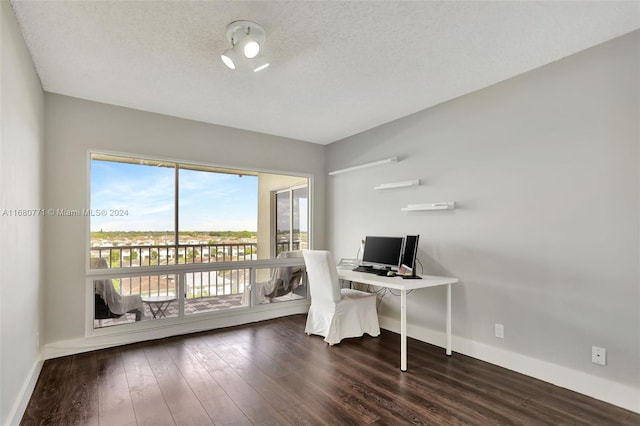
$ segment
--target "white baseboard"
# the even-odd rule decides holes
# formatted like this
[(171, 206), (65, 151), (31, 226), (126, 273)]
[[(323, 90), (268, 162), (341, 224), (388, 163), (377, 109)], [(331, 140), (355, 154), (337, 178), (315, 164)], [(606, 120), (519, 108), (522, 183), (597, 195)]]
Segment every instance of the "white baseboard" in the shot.
[(117, 346), (197, 332), (239, 325), (291, 315), (300, 314), (308, 312), (309, 304), (291, 304), (287, 303), (285, 307), (272, 308), (254, 312), (237, 314), (230, 313), (229, 315), (178, 323), (161, 320), (154, 326), (150, 327), (145, 323), (141, 329), (129, 329), (128, 331), (115, 334), (106, 334), (66, 340), (45, 344), (43, 352), (43, 360)]
[(8, 423), (5, 425), (15, 426), (19, 425), (23, 417), (29, 401), (34, 390), (41, 370), (43, 365), (44, 361), (40, 359), (35, 362), (31, 370), (29, 375), (25, 381), (8, 417)]
[[(555, 364), (460, 337), (453, 336), (452, 343), (453, 351), (553, 384), (591, 397), (640, 414), (640, 388), (636, 388)], [(408, 324), (407, 334), (412, 338), (444, 348), (446, 344), (446, 335), (444, 331), (438, 331), (414, 325)], [(400, 321), (393, 318), (380, 316), (380, 327), (396, 333), (400, 333)], [(411, 352), (407, 356), (411, 358)]]

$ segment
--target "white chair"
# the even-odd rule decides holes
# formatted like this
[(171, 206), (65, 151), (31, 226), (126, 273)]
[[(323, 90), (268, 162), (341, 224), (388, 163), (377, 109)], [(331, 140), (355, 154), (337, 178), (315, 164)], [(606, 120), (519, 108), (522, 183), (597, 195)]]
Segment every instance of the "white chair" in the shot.
[[(99, 320), (102, 327), (102, 319), (118, 318), (127, 313), (131, 313), (135, 314), (135, 321), (141, 321), (144, 315), (144, 309), (142, 300), (140, 295), (122, 295), (115, 289), (111, 279), (94, 280), (95, 303), (94, 308), (94, 319)], [(107, 269), (108, 265), (106, 259), (102, 258), (91, 258), (91, 269)]]
[(305, 329), (305, 333), (323, 336), (325, 341), (331, 345), (339, 343), (343, 338), (358, 337), (366, 333), (374, 337), (379, 335), (380, 331), (376, 307), (376, 294), (350, 289), (341, 289), (335, 264), (330, 252), (319, 250), (302, 250), (307, 270), (311, 302)]

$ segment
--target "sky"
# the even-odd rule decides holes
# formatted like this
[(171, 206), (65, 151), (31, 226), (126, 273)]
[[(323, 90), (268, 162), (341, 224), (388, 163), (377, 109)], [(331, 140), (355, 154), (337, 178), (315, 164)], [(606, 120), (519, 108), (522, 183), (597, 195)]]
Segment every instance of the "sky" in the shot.
[[(99, 160), (91, 160), (91, 231), (172, 231), (174, 227), (174, 168), (131, 164)], [(179, 197), (180, 213), (180, 231), (257, 231), (257, 200), (258, 178), (254, 176), (205, 172), (180, 169), (180, 193)], [(102, 210), (107, 210), (107, 216), (98, 215)]]

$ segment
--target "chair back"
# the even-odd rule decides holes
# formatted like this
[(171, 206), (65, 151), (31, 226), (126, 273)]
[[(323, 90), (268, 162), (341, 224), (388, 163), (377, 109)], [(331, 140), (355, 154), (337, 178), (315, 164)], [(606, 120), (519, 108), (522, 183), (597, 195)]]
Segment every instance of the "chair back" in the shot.
[[(121, 303), (123, 297), (114, 287), (112, 279), (104, 279), (100, 280), (94, 280), (94, 293), (101, 298), (104, 304), (105, 304), (111, 309)], [(108, 269), (109, 267), (105, 258), (91, 258), (90, 260), (92, 269)]]
[[(95, 319), (108, 318), (116, 318), (121, 316), (126, 313), (136, 313), (136, 321), (140, 321), (144, 311), (143, 303), (140, 294), (130, 295), (124, 295), (119, 293), (114, 286), (113, 279), (103, 279), (99, 280), (94, 280), (95, 304)], [(108, 269), (109, 267), (106, 259), (102, 258), (91, 258), (91, 265), (92, 269)]]
[(318, 303), (327, 304), (335, 304), (341, 300), (340, 286), (335, 263), (329, 251), (319, 250), (303, 250), (303, 254), (305, 261), (309, 283), (309, 287), (311, 294), (312, 304)]
[(90, 258), (90, 268), (93, 269), (108, 269), (109, 267), (106, 259), (101, 257), (99, 258)]
[[(94, 290), (96, 295), (100, 296), (103, 300), (105, 304), (109, 304), (107, 293), (115, 292), (115, 288), (114, 290), (111, 279), (104, 279), (102, 280), (94, 280)], [(90, 261), (91, 269), (108, 269), (109, 267), (106, 259), (102, 258), (91, 258)]]

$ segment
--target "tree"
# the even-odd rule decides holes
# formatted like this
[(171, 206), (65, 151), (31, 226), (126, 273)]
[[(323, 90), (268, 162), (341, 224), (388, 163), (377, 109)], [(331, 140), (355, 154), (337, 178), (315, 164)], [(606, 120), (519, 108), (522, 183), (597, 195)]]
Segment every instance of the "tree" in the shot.
[(187, 259), (191, 260), (192, 259), (195, 257), (199, 256), (199, 251), (196, 249), (189, 248), (187, 252)]
[(110, 257), (110, 259), (111, 267), (118, 266), (119, 266), (120, 263), (121, 253), (119, 249), (115, 250), (111, 250)]

